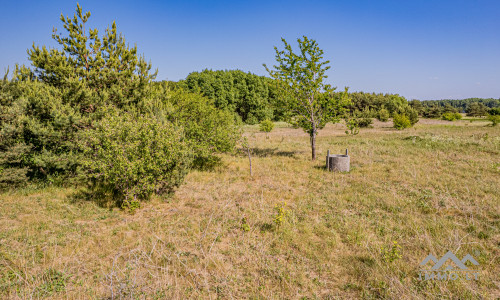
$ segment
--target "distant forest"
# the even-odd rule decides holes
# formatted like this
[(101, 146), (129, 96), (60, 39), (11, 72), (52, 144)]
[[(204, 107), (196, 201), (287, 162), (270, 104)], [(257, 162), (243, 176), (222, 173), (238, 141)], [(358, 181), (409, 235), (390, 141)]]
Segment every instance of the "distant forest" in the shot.
[(428, 107), (437, 106), (442, 107), (451, 106), (458, 109), (461, 112), (465, 112), (467, 108), (470, 104), (475, 102), (483, 104), (489, 108), (495, 108), (500, 107), (500, 99), (488, 98), (487, 99), (481, 98), (466, 98), (468, 99), (456, 100), (451, 99), (437, 100), (427, 100), (421, 101), (424, 107)]

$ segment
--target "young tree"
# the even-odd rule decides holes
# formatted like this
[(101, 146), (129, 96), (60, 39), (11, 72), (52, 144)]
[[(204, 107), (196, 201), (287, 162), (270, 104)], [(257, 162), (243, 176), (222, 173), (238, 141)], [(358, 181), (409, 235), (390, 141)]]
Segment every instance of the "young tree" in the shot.
[(270, 120), (266, 119), (261, 122), (259, 127), (260, 131), (265, 132), (266, 134), (266, 138), (268, 138), (268, 133), (271, 132), (274, 127), (274, 123)]
[(271, 77), (275, 79), (280, 91), (280, 97), (289, 111), (289, 119), (298, 126), (302, 128), (310, 135), (310, 139), (312, 152), (312, 160), (316, 160), (316, 138), (318, 131), (324, 127), (328, 122), (338, 122), (346, 107), (350, 101), (348, 97), (347, 87), (343, 93), (334, 93), (335, 89), (330, 85), (324, 82), (327, 77), (325, 73), (329, 68), (329, 61), (323, 59), (323, 50), (320, 49), (316, 41), (303, 36), (303, 39), (297, 39), (299, 49), (299, 53), (294, 53), (291, 45), (282, 38), (284, 45), (284, 50), (279, 50), (275, 46), (277, 65), (273, 66), (273, 70), (269, 69), (264, 63), (264, 66)]

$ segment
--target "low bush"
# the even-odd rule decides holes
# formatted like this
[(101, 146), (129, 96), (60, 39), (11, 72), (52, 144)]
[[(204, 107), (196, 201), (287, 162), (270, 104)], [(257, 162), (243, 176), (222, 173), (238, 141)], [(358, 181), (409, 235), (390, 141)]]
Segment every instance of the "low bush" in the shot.
[(374, 121), (370, 118), (359, 118), (358, 120), (357, 118), (358, 126), (361, 128), (366, 128), (370, 126), (373, 122)]
[(189, 145), (193, 150), (194, 156), (193, 167), (200, 169), (211, 169), (220, 162), (219, 153), (231, 152), (234, 148), (241, 135), (240, 127), (235, 118), (234, 114), (226, 110), (216, 108), (212, 101), (200, 95), (180, 90), (168, 93), (166, 99), (163, 99), (163, 108), (154, 113), (165, 119), (184, 128), (185, 136)]
[(261, 122), (259, 127), (260, 131), (268, 133), (269, 132), (271, 132), (274, 127), (274, 123), (270, 120), (265, 120)]
[(445, 120), (450, 121), (460, 120), (462, 117), (463, 116), (459, 113), (447, 112), (448, 113), (444, 113), (441, 117), (441, 119)]
[(390, 114), (388, 110), (384, 108), (382, 108), (378, 113), (377, 119), (382, 122), (387, 122), (389, 120)]
[(414, 109), (409, 106), (407, 106), (404, 113), (408, 118), (412, 127), (414, 125), (419, 121), (418, 115), (418, 112)]
[(500, 115), (489, 115), (488, 118), (488, 120), (492, 122), (492, 126), (496, 126), (499, 122), (500, 124)]
[(261, 122), (259, 127), (261, 131), (266, 133), (266, 138), (268, 138), (268, 133), (271, 132), (274, 127), (274, 123), (270, 120), (269, 121), (268, 119)]
[(406, 115), (402, 114), (395, 114), (393, 118), (394, 128), (398, 129), (399, 130), (403, 130), (403, 129), (411, 127), (412, 125), (410, 120)]

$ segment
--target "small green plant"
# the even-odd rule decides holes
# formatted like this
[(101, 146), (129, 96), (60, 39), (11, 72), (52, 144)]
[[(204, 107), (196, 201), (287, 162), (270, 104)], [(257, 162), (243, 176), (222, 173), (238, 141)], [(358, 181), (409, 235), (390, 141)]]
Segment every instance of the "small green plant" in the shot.
[(359, 127), (358, 120), (353, 118), (346, 118), (345, 120), (346, 122), (346, 126), (348, 130), (345, 131), (346, 134), (357, 135), (359, 132)]
[(241, 221), (241, 227), (240, 227), (243, 231), (247, 232), (250, 231), (250, 226), (248, 225), (246, 217), (243, 217)]
[(489, 115), (488, 118), (488, 120), (492, 122), (491, 126), (496, 126), (499, 122), (500, 124), (500, 115)]
[(391, 247), (387, 248), (382, 247), (382, 257), (385, 262), (387, 262), (391, 263), (396, 260), (401, 258), (402, 257), (400, 253), (401, 247), (397, 242), (398, 241), (393, 241), (393, 243)]
[(275, 214), (273, 218), (273, 220), (275, 224), (278, 228), (283, 225), (286, 221), (289, 215), (289, 210), (285, 207), (287, 207), (287, 203), (285, 202), (281, 202), (283, 203), (278, 203), (274, 208)]
[(406, 115), (402, 114), (395, 114), (393, 118), (394, 128), (398, 129), (399, 130), (403, 130), (403, 129), (411, 127), (412, 125), (409, 119)]
[(268, 138), (268, 133), (271, 132), (274, 127), (274, 123), (270, 120), (266, 119), (268, 120), (263, 120), (260, 124), (260, 131), (265, 132), (266, 134), (266, 138)]
[(390, 114), (388, 110), (384, 108), (382, 108), (378, 113), (377, 119), (382, 122), (387, 122), (389, 120)]
[(36, 289), (39, 295), (44, 297), (52, 295), (56, 293), (65, 291), (67, 282), (70, 276), (67, 275), (59, 271), (52, 269), (48, 269), (40, 278), (42, 282)]

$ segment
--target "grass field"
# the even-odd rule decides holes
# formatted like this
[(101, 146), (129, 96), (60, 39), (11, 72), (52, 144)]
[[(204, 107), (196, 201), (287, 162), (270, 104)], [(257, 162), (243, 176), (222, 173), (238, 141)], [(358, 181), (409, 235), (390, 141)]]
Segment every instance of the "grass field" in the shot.
[[(0, 298), (99, 299), (177, 299), (192, 298), (215, 299), (359, 299), (493, 299), (500, 296), (500, 127), (488, 127), (486, 122), (457, 121), (453, 122), (423, 119), (413, 128), (396, 132), (389, 123), (374, 122), (374, 128), (362, 129), (359, 135), (347, 136), (341, 124), (327, 126), (318, 137), (319, 160), (311, 162), (308, 136), (300, 130), (280, 124), (268, 136), (258, 131), (258, 125), (244, 128), (252, 150), (253, 177), (249, 175), (248, 157), (243, 153), (223, 156), (224, 165), (213, 172), (192, 172), (173, 197), (167, 199), (155, 198), (132, 215), (118, 209), (99, 207), (95, 203), (78, 200), (77, 189), (50, 187), (12, 191), (0, 195)], [(478, 262), (479, 280), (419, 280), (419, 263), (431, 252), (439, 258), (450, 249), (460, 259), (470, 253)], [(323, 168), (325, 152), (342, 153), (347, 147), (351, 156), (351, 172), (343, 174), (326, 172)]]

